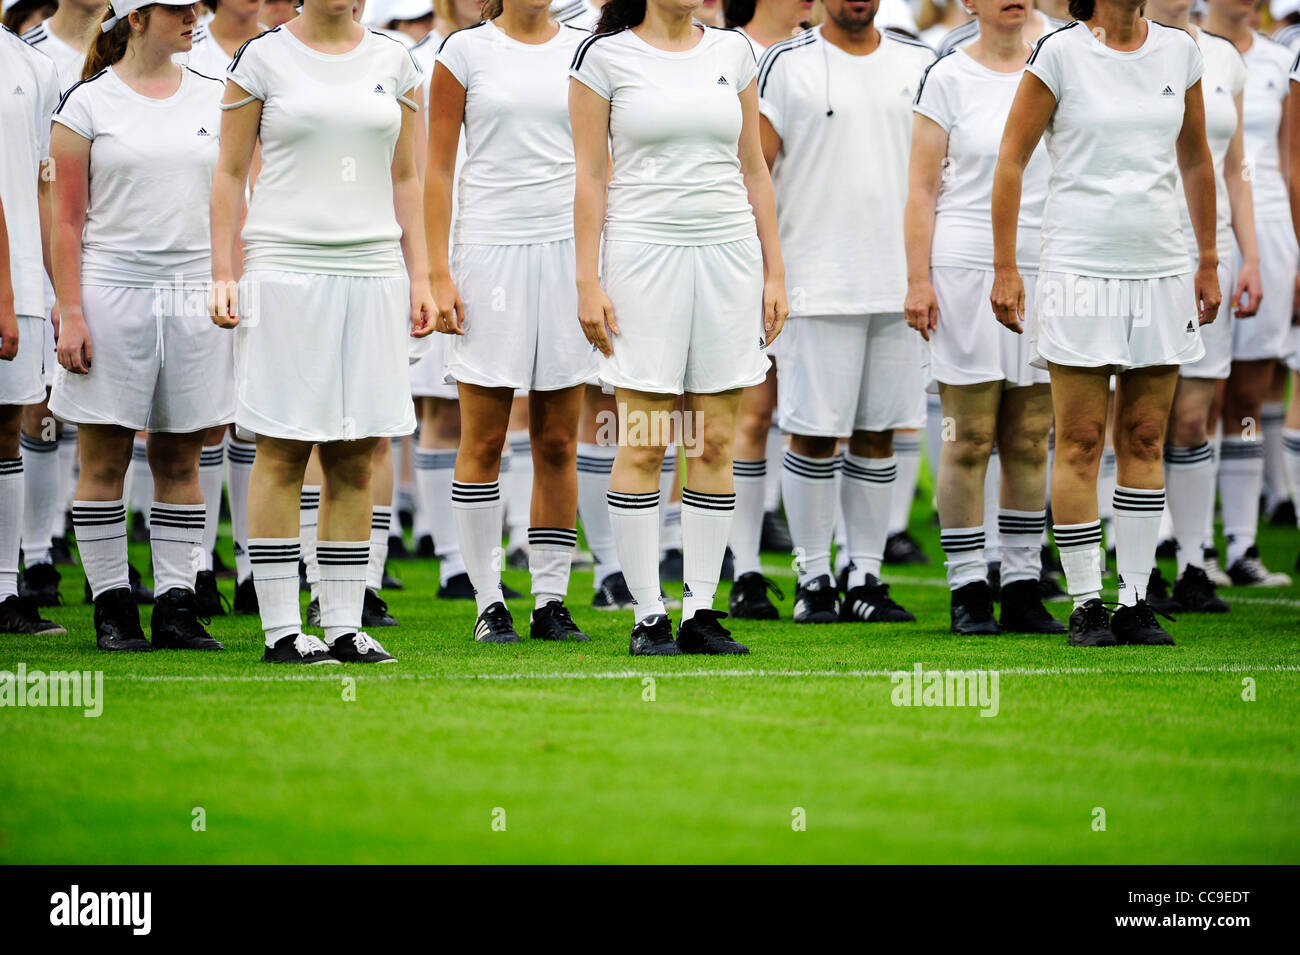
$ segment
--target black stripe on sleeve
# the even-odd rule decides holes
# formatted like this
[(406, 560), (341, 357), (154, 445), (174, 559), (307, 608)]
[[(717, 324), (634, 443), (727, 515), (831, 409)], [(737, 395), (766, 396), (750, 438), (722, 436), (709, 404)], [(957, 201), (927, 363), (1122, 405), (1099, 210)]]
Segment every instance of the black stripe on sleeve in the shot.
[(1044, 43), (1050, 38), (1064, 31), (1078, 26), (1081, 21), (1073, 21), (1060, 28), (1042, 36), (1035, 45), (1034, 50), (1029, 59), (1027, 65), (1033, 64)]

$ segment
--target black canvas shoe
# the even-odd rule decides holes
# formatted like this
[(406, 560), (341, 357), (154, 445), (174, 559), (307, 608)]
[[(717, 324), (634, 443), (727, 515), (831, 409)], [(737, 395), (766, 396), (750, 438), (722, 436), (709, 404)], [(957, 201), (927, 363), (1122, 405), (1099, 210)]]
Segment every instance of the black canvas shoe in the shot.
[(741, 655), (750, 653), (748, 647), (735, 641), (728, 630), (721, 626), (720, 622), (727, 614), (712, 610), (698, 610), (689, 620), (682, 622), (678, 629), (677, 643), (680, 650), (686, 654), (727, 655)]
[(629, 647), (629, 655), (664, 656), (682, 655), (682, 651), (674, 640), (671, 622), (667, 615), (657, 614), (647, 618), (635, 626), (631, 635)]
[(516, 643), (521, 640), (514, 628), (512, 615), (504, 603), (498, 601), (492, 604), (477, 617), (474, 635), (474, 641), (488, 643)]
[(1173, 538), (1167, 538), (1158, 542), (1156, 550), (1156, 557), (1159, 559), (1175, 559), (1177, 555), (1177, 541)]
[(1169, 588), (1169, 583), (1158, 568), (1153, 568), (1149, 579), (1146, 597), (1146, 601), (1154, 611), (1166, 614), (1176, 613), (1183, 609), (1175, 597), (1170, 595)]
[(1000, 622), (1004, 631), (1020, 633), (1043, 634), (1058, 634), (1067, 632), (1067, 627), (1049, 613), (1042, 602), (1041, 580), (1020, 580), (1004, 585), (1001, 592), (1001, 605)]
[(362, 622), (362, 627), (394, 627), (399, 625), (395, 618), (388, 612), (388, 605), (375, 591), (367, 588), (363, 599)]
[(994, 604), (992, 594), (987, 582), (977, 580), (963, 586), (952, 592), (950, 600), (950, 632), (960, 635), (993, 635), (1001, 632), (1001, 628), (994, 616)]
[(384, 664), (397, 663), (397, 659), (387, 652), (379, 643), (363, 631), (339, 637), (328, 649), (328, 654), (341, 663)]
[(1288, 499), (1278, 503), (1268, 514), (1268, 521), (1271, 526), (1292, 528), (1296, 527), (1296, 509), (1294, 503)]
[(320, 609), (319, 598), (313, 598), (308, 605), (306, 613), (306, 626), (315, 627), (319, 628), (321, 626), (320, 621)]
[(1114, 646), (1117, 642), (1111, 627), (1110, 613), (1100, 599), (1094, 598), (1075, 608), (1070, 614), (1068, 644), (1072, 646)]
[(201, 615), (209, 618), (226, 615), (228, 604), (225, 597), (219, 592), (215, 571), (199, 571), (196, 576), (194, 593), (198, 602), (198, 607)]
[(627, 586), (624, 576), (621, 571), (606, 576), (600, 583), (592, 599), (592, 608), (609, 611), (627, 610), (632, 608), (633, 604), (632, 596)]
[(67, 536), (54, 536), (51, 540), (51, 546), (50, 551), (53, 562), (57, 565), (72, 565), (76, 563), (73, 557), (69, 542)]
[(234, 569), (225, 564), (218, 551), (214, 548), (211, 555), (212, 565), (212, 571), (217, 579), (233, 579), (237, 576)]
[(195, 595), (192, 591), (179, 588), (173, 588), (160, 595), (154, 604), (151, 616), (151, 640), (155, 649), (219, 651), (224, 649), (223, 645), (212, 637), (204, 628)]
[(683, 581), (683, 555), (681, 549), (673, 548), (667, 550), (661, 559), (659, 575), (661, 581), (679, 582)]
[(129, 540), (133, 543), (149, 543), (151, 537), (148, 516), (144, 511), (132, 511), (129, 532)]
[(27, 566), (19, 575), (18, 586), (19, 595), (31, 598), (38, 607), (56, 606), (63, 603), (59, 588), (61, 576), (53, 563), (38, 563)]
[(118, 588), (99, 595), (94, 601), (94, 622), (99, 650), (121, 652), (150, 652), (154, 649), (145, 637), (139, 619), (137, 604), (129, 588)]
[(514, 589), (503, 581), (500, 581), (500, 588), (503, 598), (508, 600), (517, 599), (524, 597), (522, 593)]
[(381, 590), (392, 590), (399, 591), (404, 590), (404, 584), (402, 581), (391, 574), (387, 563), (385, 563), (381, 579)]
[(930, 559), (923, 551), (917, 542), (908, 531), (904, 530), (888, 535), (883, 553), (883, 560), (884, 564), (903, 565), (924, 565), (930, 563)]
[(747, 572), (734, 582), (729, 597), (729, 614), (734, 619), (774, 620), (779, 618), (779, 610), (767, 595), (769, 591), (775, 593), (779, 599), (784, 599), (784, 594), (775, 583), (758, 572)]
[(300, 560), (299, 565), (299, 593), (310, 593), (310, 585), (307, 579), (305, 562)]
[(150, 605), (154, 603), (155, 597), (153, 590), (144, 584), (140, 572), (133, 566), (128, 565), (128, 579), (133, 596), (137, 604)]
[(1146, 601), (1140, 600), (1134, 606), (1119, 606), (1111, 616), (1111, 629), (1118, 643), (1133, 645), (1150, 645), (1173, 646), (1174, 641), (1158, 622), (1151, 606)]
[(1173, 596), (1184, 612), (1197, 613), (1226, 613), (1230, 610), (1229, 605), (1218, 596), (1215, 588), (1203, 569), (1188, 565), (1174, 587)]
[(986, 578), (992, 599), (996, 601), (1001, 599), (1001, 561), (991, 561), (986, 564)]
[(37, 605), (30, 598), (12, 594), (0, 603), (0, 634), (55, 636), (65, 635), (68, 631), (60, 625), (40, 617)]
[(779, 510), (765, 512), (763, 516), (760, 543), (760, 549), (764, 551), (775, 551), (788, 555), (793, 549), (793, 543), (785, 516)]
[(233, 606), (233, 612), (237, 614), (254, 615), (259, 614), (259, 604), (254, 579), (250, 576), (237, 584)]
[(1202, 564), (1207, 576), (1216, 587), (1225, 587), (1232, 586), (1232, 581), (1219, 565), (1219, 553), (1216, 547), (1202, 547)]
[(266, 648), (260, 662), (276, 664), (315, 665), (339, 665), (340, 661), (331, 655), (323, 642), (315, 637), (303, 634), (284, 636), (272, 646)]
[(795, 623), (832, 623), (840, 620), (840, 605), (838, 591), (828, 575), (821, 575), (797, 586), (794, 602), (793, 619)]
[(1282, 587), (1291, 585), (1291, 578), (1283, 573), (1269, 571), (1262, 563), (1257, 546), (1253, 545), (1231, 565), (1227, 572), (1233, 586), (1244, 587)]
[(1040, 550), (1041, 565), (1044, 573), (1048, 573), (1056, 575), (1060, 575), (1064, 573), (1063, 568), (1055, 552), (1051, 546), (1047, 545), (1043, 545)]
[(893, 623), (915, 622), (915, 616), (893, 600), (889, 595), (889, 586), (882, 583), (872, 575), (868, 574), (863, 584), (853, 588), (846, 593), (841, 604), (840, 619), (846, 622)]
[(552, 600), (542, 607), (533, 610), (530, 617), (530, 638), (551, 641), (562, 641), (585, 642), (591, 638), (579, 629), (567, 608), (559, 600)]
[(415, 556), (420, 559), (432, 559), (436, 557), (436, 550), (432, 535), (425, 534), (420, 537), (416, 543)]
[(390, 535), (388, 539), (388, 556), (392, 559), (402, 560), (410, 558), (410, 553), (406, 545), (403, 537), (399, 535)]
[(473, 600), (475, 596), (474, 589), (467, 572), (463, 572), (449, 577), (445, 584), (440, 585), (437, 595), (438, 599), (462, 599)]

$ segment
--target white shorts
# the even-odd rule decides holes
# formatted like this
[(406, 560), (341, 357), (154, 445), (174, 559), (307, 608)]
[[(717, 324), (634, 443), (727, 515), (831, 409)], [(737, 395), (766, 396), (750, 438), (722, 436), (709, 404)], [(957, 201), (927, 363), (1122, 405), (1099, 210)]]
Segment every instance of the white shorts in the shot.
[(60, 367), (57, 360), (57, 346), (55, 330), (48, 310), (42, 323), (44, 344), (44, 354), (43, 358), (44, 370), (44, 383), (46, 388), (52, 388), (56, 370)]
[(448, 383), (446, 379), (446, 368), (447, 348), (450, 336), (442, 333), (435, 332), (422, 338), (412, 340), (411, 359), (409, 370), (412, 393), (415, 397), (423, 397), (458, 400), (458, 390), (455, 383)]
[(1179, 373), (1181, 377), (1218, 380), (1229, 376), (1233, 354), (1234, 323), (1238, 321), (1234, 318), (1231, 298), (1238, 275), (1231, 264), (1221, 261), (1218, 268), (1218, 275), (1222, 297), (1221, 305), (1214, 322), (1199, 327), (1205, 353), (1201, 359), (1180, 366)]
[(925, 381), (922, 369), (922, 338), (907, 325), (902, 313), (881, 313), (863, 316), (805, 316), (788, 320), (783, 335), (788, 337), (780, 359), (780, 384), (778, 390), (778, 425), (786, 433), (809, 436), (846, 437), (856, 431), (876, 432), (902, 428), (921, 428), (925, 422)]
[(931, 281), (939, 308), (938, 325), (932, 333), (928, 348), (923, 347), (923, 360), (928, 362), (930, 380), (949, 385), (970, 385), (1003, 380), (1007, 389), (1047, 383), (1050, 379), (1045, 370), (1031, 366), (1033, 311), (1033, 289), (1036, 275), (1025, 273), (1026, 307), (1022, 334), (1017, 334), (999, 323), (994, 316), (990, 300), (995, 272), (988, 270), (948, 267), (931, 268)]
[(654, 394), (712, 394), (762, 383), (768, 368), (763, 320), (763, 270), (760, 244), (756, 236), (734, 242), (700, 246), (682, 246), (605, 241), (602, 273), (604, 290), (609, 297), (620, 333), (612, 338), (613, 354), (609, 359), (599, 355), (599, 380), (608, 388), (626, 388)]
[(409, 378), (410, 307), (408, 278), (251, 270), (240, 281), (241, 322), (235, 336), (236, 423), (258, 435), (318, 443), (412, 434), (416, 425)]
[(45, 376), (43, 368), (45, 349), (42, 324), (50, 324), (39, 316), (17, 316), (19, 346), (17, 355), (10, 361), (0, 361), (0, 406), (24, 406), (39, 403), (45, 399)]
[(597, 373), (597, 360), (577, 318), (574, 239), (523, 245), (456, 245), (452, 260), (453, 276), (465, 306), (464, 335), (448, 337), (446, 371), (448, 379), (486, 387), (544, 391), (564, 389), (584, 383)]
[(1295, 371), (1300, 372), (1300, 325), (1293, 324), (1290, 329), (1288, 334), (1289, 346), (1289, 352), (1286, 360), (1286, 364)]
[(54, 417), (77, 424), (117, 425), (131, 430), (188, 434), (234, 420), (233, 335), (213, 324), (207, 312), (208, 291), (202, 285), (175, 293), (135, 287), (82, 286), (82, 307), (92, 346), (91, 370), (85, 375), (71, 373), (60, 366), (56, 371), (49, 406)]
[(1195, 298), (1193, 272), (1151, 279), (1113, 279), (1043, 271), (1037, 280), (1033, 365), (1045, 369), (1049, 362), (1067, 366), (1091, 368), (1111, 366), (1116, 374), (1138, 368), (1187, 364), (1204, 356)]
[[(1256, 232), (1259, 249), (1262, 295), (1259, 311), (1252, 317), (1235, 322), (1233, 332), (1233, 359), (1240, 361), (1286, 358), (1291, 352), (1290, 330), (1292, 321), (1295, 282), (1300, 256), (1291, 219), (1256, 223)], [(1234, 259), (1239, 270), (1241, 262), (1239, 251)]]

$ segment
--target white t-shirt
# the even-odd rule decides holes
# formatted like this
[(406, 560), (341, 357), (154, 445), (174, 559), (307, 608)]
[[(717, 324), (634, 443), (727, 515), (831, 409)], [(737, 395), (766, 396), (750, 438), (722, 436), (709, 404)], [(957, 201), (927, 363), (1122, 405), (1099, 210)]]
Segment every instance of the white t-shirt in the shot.
[(598, 5), (594, 6), (586, 0), (554, 0), (550, 7), (551, 17), (560, 23), (589, 32), (593, 30), (598, 23), (601, 13)]
[(755, 56), (756, 61), (761, 58), (767, 47), (761, 44), (747, 31), (742, 26), (735, 29), (748, 41)]
[(456, 244), (524, 244), (550, 242), (572, 237), (575, 158), (569, 117), (567, 68), (579, 44), (589, 36), (588, 32), (560, 24), (554, 37), (542, 44), (525, 44), (511, 38), (491, 20), (455, 32), (446, 39), (435, 57), (465, 89), (464, 138), (467, 159), (457, 178), (459, 199), (455, 230)]
[(868, 56), (854, 56), (825, 41), (819, 26), (767, 49), (759, 71), (760, 109), (783, 142), (773, 168), (780, 239), (794, 315), (859, 315), (902, 311), (906, 290), (906, 265), (902, 226), (907, 190), (914, 97), (934, 53), (921, 43), (882, 30), (880, 45)]
[(1185, 92), (1201, 78), (1203, 63), (1199, 48), (1187, 32), (1148, 21), (1146, 42), (1134, 52), (1118, 52), (1103, 45), (1078, 20), (1040, 39), (1026, 68), (1051, 90), (1057, 102), (1045, 135), (1052, 166), (1042, 232), (1041, 270), (1093, 276), (1135, 279), (1174, 275), (1190, 271), (1181, 225), (1182, 193), (1175, 145), (1183, 124)]
[(59, 77), (54, 61), (26, 44), (8, 28), (0, 27), (0, 144), (0, 189), (9, 244), (10, 268), (16, 315), (35, 317), (45, 315), (44, 270), (38, 199), (39, 164), (49, 157), (50, 119), (59, 100)]
[(1243, 55), (1248, 75), (1243, 98), (1244, 149), (1250, 170), (1256, 222), (1290, 220), (1289, 199), (1283, 172), (1280, 167), (1278, 143), (1279, 130), (1289, 86), (1288, 76), (1293, 57), (1289, 50), (1257, 32), (1252, 45)]
[[(1231, 225), (1231, 210), (1227, 189), (1225, 162), (1227, 152), (1238, 125), (1235, 97), (1242, 94), (1247, 81), (1247, 70), (1244, 60), (1232, 42), (1198, 28), (1197, 40), (1205, 65), (1202, 83), (1207, 140), (1213, 158), (1216, 201), (1216, 244), (1220, 262), (1230, 262), (1234, 252), (1234, 238)], [(1181, 205), (1183, 234), (1194, 262), (1199, 252), (1186, 202)], [(1232, 175), (1241, 175), (1241, 170), (1233, 170)]]
[[(992, 270), (994, 257), (991, 223), (992, 184), (1004, 128), (1024, 71), (1000, 73), (978, 63), (964, 50), (956, 49), (929, 67), (913, 109), (937, 123), (948, 135), (948, 147), (937, 205), (931, 253), (931, 265)], [(1017, 263), (1022, 271), (1037, 272), (1043, 207), (1046, 198), (1050, 163), (1045, 144), (1040, 141), (1024, 171), (1017, 237)]]
[(246, 42), (231, 62), (227, 78), (263, 101), (259, 133), (262, 165), (243, 230), (245, 267), (332, 274), (401, 276), (403, 265), (398, 244), (402, 232), (395, 215), (391, 166), (402, 119), (402, 104), (420, 83), (420, 73), (405, 46), (369, 29), (355, 48), (339, 55), (314, 51), (281, 25)]
[(61, 92), (65, 92), (82, 79), (86, 56), (86, 50), (79, 50), (60, 39), (50, 28), (48, 18), (24, 33), (22, 39), (48, 56), (53, 60), (58, 71)]
[(610, 134), (613, 168), (607, 195), (605, 239), (668, 245), (708, 245), (742, 240), (756, 235), (756, 226), (741, 173), (738, 148), (743, 116), (738, 94), (756, 79), (757, 66), (748, 41), (736, 31), (696, 25), (700, 41), (690, 50), (674, 52), (655, 49), (630, 30), (585, 38), (573, 57), (569, 75), (610, 101)]
[[(948, 32), (939, 38), (934, 45), (938, 55), (942, 56), (954, 49), (971, 43), (980, 36), (980, 28), (978, 19), (972, 19)], [(1065, 25), (1067, 23), (1048, 16), (1040, 11), (1036, 11), (1041, 20), (1041, 33), (1037, 33), (1038, 28), (1031, 16), (1035, 11), (1031, 11), (1030, 18), (1026, 23), (1025, 32), (1026, 39), (1033, 41), (1036, 33), (1039, 38)]]
[(206, 282), (210, 277), (209, 197), (218, 155), (224, 83), (183, 67), (178, 91), (166, 99), (155, 99), (136, 92), (110, 67), (67, 91), (53, 119), (91, 142), (88, 205), (82, 239), (81, 284), (148, 288), (181, 278), (188, 283)]
[(1277, 43), (1288, 48), (1293, 54), (1300, 50), (1300, 24), (1290, 24), (1279, 29), (1273, 34), (1272, 39)]
[(232, 58), (232, 54), (226, 52), (207, 28), (199, 27), (194, 30), (191, 50), (187, 53), (177, 54), (175, 58), (198, 73), (224, 81), (227, 69)]

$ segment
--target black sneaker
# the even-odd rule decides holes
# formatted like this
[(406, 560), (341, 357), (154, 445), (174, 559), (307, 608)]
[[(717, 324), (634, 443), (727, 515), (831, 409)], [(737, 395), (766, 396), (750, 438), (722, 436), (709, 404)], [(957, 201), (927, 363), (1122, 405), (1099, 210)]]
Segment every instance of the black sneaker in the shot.
[(1216, 547), (1202, 547), (1202, 564), (1207, 576), (1216, 587), (1225, 587), (1232, 586), (1232, 581), (1222, 569), (1219, 563), (1219, 553)]
[(310, 592), (310, 585), (307, 579), (306, 572), (306, 566), (304, 561), (300, 560), (299, 565), (299, 593), (305, 593)]
[(1000, 622), (1004, 631), (1019, 633), (1042, 634), (1057, 634), (1067, 632), (1067, 627), (1049, 613), (1042, 602), (1041, 580), (1017, 580), (1003, 586), (1001, 593), (1001, 605)]
[(529, 563), (529, 553), (523, 546), (516, 546), (509, 549), (506, 556), (506, 565), (508, 569), (520, 570), (524, 570), (528, 569)]
[(779, 610), (767, 595), (769, 591), (776, 594), (779, 599), (784, 599), (784, 594), (774, 582), (758, 572), (747, 572), (734, 582), (730, 592), (729, 603), (730, 616), (735, 619), (774, 620), (779, 618)]
[(1158, 542), (1156, 550), (1156, 557), (1159, 559), (1175, 559), (1177, 555), (1177, 541), (1173, 538), (1167, 538)]
[(217, 579), (233, 579), (237, 576), (234, 569), (225, 564), (218, 551), (214, 548), (211, 555), (212, 565), (212, 571)]
[(73, 565), (75, 562), (67, 536), (54, 536), (51, 540), (51, 544), (50, 551), (53, 562), (57, 565)]
[(1171, 646), (1175, 643), (1156, 619), (1153, 609), (1146, 601), (1139, 600), (1134, 606), (1119, 606), (1111, 616), (1111, 629), (1118, 643), (1132, 645), (1152, 645)]
[(763, 516), (760, 543), (760, 549), (764, 551), (775, 551), (788, 554), (793, 550), (793, 543), (785, 516), (779, 510), (765, 512)]
[(1100, 599), (1094, 598), (1073, 610), (1069, 619), (1069, 629), (1068, 644), (1072, 646), (1113, 646), (1117, 643), (1115, 635), (1112, 630), (1110, 613)]
[(500, 588), (503, 598), (508, 600), (522, 598), (523, 594), (511, 587), (503, 581), (500, 581)]
[(130, 652), (150, 652), (154, 649), (145, 637), (139, 619), (137, 604), (129, 588), (118, 588), (99, 595), (94, 601), (94, 622), (99, 650), (107, 651)]
[(567, 608), (559, 600), (552, 600), (542, 607), (533, 610), (530, 617), (530, 638), (551, 641), (562, 641), (585, 642), (591, 638), (579, 629)]
[(838, 592), (828, 575), (821, 575), (797, 586), (794, 600), (793, 617), (794, 623), (832, 623), (840, 620), (840, 605)]
[(1044, 602), (1064, 602), (1069, 600), (1069, 596), (1060, 583), (1055, 574), (1044, 568), (1040, 575), (1038, 582), (1040, 599)]
[(1230, 609), (1228, 604), (1218, 597), (1216, 589), (1202, 568), (1194, 567), (1189, 565), (1175, 584), (1173, 592), (1174, 598), (1184, 612), (1199, 613), (1227, 613)]
[(1051, 546), (1047, 545), (1043, 545), (1040, 550), (1041, 565), (1044, 573), (1059, 575), (1064, 573), (1063, 568), (1055, 552)]
[(392, 559), (409, 559), (410, 553), (406, 545), (403, 537), (399, 535), (390, 535), (388, 539), (388, 556)]
[(319, 598), (313, 598), (308, 605), (306, 615), (306, 626), (319, 628), (321, 626), (320, 621), (320, 609)]
[(394, 590), (399, 591), (404, 590), (404, 583), (389, 572), (389, 568), (386, 562), (382, 573), (380, 590)]
[(1276, 527), (1295, 527), (1297, 522), (1296, 508), (1293, 502), (1288, 499), (1280, 502), (1272, 508), (1268, 515), (1269, 524)]
[(379, 595), (376, 591), (367, 588), (363, 599), (362, 622), (362, 627), (394, 627), (399, 625), (395, 618), (388, 612), (388, 605)]
[(129, 541), (133, 543), (149, 543), (151, 538), (148, 517), (143, 511), (132, 511), (129, 533)]
[(883, 552), (883, 560), (884, 564), (905, 565), (924, 565), (930, 563), (930, 559), (922, 550), (920, 546), (907, 530), (902, 530), (888, 535)]
[(56, 606), (62, 603), (59, 587), (62, 578), (53, 563), (38, 563), (27, 566), (19, 576), (18, 585), (19, 595), (32, 599), (38, 607)]
[(698, 610), (690, 619), (681, 623), (678, 629), (677, 644), (682, 653), (689, 654), (724, 655), (744, 655), (750, 652), (748, 647), (735, 641), (728, 630), (721, 626), (720, 622), (727, 614), (712, 610)]
[(58, 636), (67, 634), (66, 628), (41, 617), (36, 604), (31, 598), (12, 594), (0, 603), (0, 634), (15, 634), (49, 636)]
[(474, 637), (475, 641), (487, 643), (516, 643), (521, 640), (514, 628), (512, 615), (504, 603), (498, 601), (492, 604), (480, 614), (476, 622)]
[(144, 584), (140, 572), (133, 566), (128, 565), (128, 579), (133, 596), (137, 604), (150, 605), (154, 603), (155, 597), (153, 590)]
[(915, 622), (915, 616), (889, 597), (889, 585), (882, 583), (872, 575), (868, 574), (863, 584), (853, 588), (847, 592), (841, 604), (840, 619), (846, 622), (893, 623)]
[(379, 643), (363, 631), (339, 637), (328, 649), (328, 654), (341, 663), (385, 664), (398, 663), (397, 659), (387, 652)]
[(991, 561), (986, 563), (986, 578), (990, 591), (991, 597), (995, 602), (1001, 599), (1001, 561)]
[(209, 618), (217, 616), (223, 616), (227, 614), (228, 602), (218, 589), (216, 575), (214, 571), (209, 570), (197, 572), (194, 592), (198, 602), (199, 611), (201, 615)]
[(994, 604), (992, 594), (987, 582), (977, 580), (963, 586), (952, 592), (950, 599), (950, 632), (960, 635), (991, 635), (1001, 633), (1001, 628), (994, 616)]
[(426, 534), (421, 536), (416, 543), (415, 556), (420, 559), (432, 559), (436, 557), (436, 549), (433, 539), (431, 535)]
[(250, 576), (237, 584), (233, 606), (234, 614), (255, 615), (259, 614), (259, 604), (254, 579)]
[(1291, 585), (1291, 578), (1283, 573), (1270, 571), (1262, 564), (1257, 546), (1253, 545), (1227, 569), (1228, 576), (1234, 586), (1249, 587), (1282, 587)]
[(681, 549), (673, 548), (665, 551), (660, 563), (659, 575), (661, 581), (681, 582), (683, 578), (683, 555)]
[(220, 651), (225, 648), (205, 630), (194, 592), (179, 588), (173, 588), (160, 595), (154, 604), (151, 616), (151, 640), (155, 649)]
[(449, 577), (445, 584), (440, 585), (437, 595), (438, 599), (464, 599), (473, 600), (475, 596), (474, 590), (467, 571)]
[(666, 614), (656, 614), (647, 618), (635, 626), (631, 635), (629, 647), (629, 655), (666, 656), (682, 655), (682, 651), (673, 638), (671, 622)]
[(1165, 614), (1176, 613), (1183, 609), (1175, 598), (1170, 595), (1170, 584), (1158, 568), (1153, 568), (1148, 583), (1146, 601), (1153, 610)]
[(319, 665), (339, 665), (340, 661), (330, 654), (325, 644), (316, 637), (299, 633), (283, 637), (272, 646), (266, 648), (260, 662), (278, 664)]
[(600, 610), (615, 611), (632, 609), (633, 604), (632, 597), (626, 583), (624, 576), (621, 571), (606, 576), (600, 583), (592, 599), (592, 608)]

